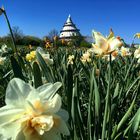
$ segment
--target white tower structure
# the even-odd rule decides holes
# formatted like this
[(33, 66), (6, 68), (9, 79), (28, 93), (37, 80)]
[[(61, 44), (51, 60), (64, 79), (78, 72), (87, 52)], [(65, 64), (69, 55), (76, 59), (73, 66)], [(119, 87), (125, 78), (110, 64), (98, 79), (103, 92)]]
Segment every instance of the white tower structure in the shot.
[(60, 39), (64, 39), (68, 40), (71, 39), (72, 36), (80, 36), (80, 31), (79, 33), (80, 30), (76, 28), (76, 27), (72, 20), (70, 15), (69, 15), (63, 27), (63, 28), (60, 32)]

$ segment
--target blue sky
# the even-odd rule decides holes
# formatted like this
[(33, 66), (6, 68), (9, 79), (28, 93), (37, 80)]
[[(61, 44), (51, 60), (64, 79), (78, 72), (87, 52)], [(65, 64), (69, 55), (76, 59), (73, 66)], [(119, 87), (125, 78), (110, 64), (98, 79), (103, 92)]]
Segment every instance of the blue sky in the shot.
[[(50, 30), (56, 28), (59, 32), (70, 13), (74, 22), (80, 30), (83, 35), (90, 35), (93, 29), (102, 33), (107, 36), (110, 28), (113, 28), (115, 35), (120, 36), (127, 42), (131, 43), (133, 36), (136, 32), (140, 32), (140, 1), (138, 0), (0, 0), (0, 6), (3, 4), (6, 10), (12, 26), (19, 26), (23, 33), (27, 35), (32, 35), (40, 37), (47, 35)], [(6, 35), (8, 33), (8, 29), (4, 19), (4, 16), (0, 16), (0, 36)]]

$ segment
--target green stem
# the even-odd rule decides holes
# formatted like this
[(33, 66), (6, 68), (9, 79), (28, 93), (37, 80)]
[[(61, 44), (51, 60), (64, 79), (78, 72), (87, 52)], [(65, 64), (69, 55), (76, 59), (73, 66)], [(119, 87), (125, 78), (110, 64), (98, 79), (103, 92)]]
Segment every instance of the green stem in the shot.
[(110, 89), (111, 75), (111, 53), (110, 55), (109, 68), (109, 77), (107, 91), (106, 99), (105, 108), (104, 117), (102, 129), (102, 140), (105, 140), (106, 131), (107, 119), (107, 118), (109, 114), (108, 115), (109, 109), (110, 104), (109, 106), (110, 96)]
[(14, 47), (16, 53), (17, 53), (17, 49), (14, 37), (10, 23), (7, 15), (5, 10), (3, 10), (4, 15), (9, 29), (10, 31), (11, 36)]

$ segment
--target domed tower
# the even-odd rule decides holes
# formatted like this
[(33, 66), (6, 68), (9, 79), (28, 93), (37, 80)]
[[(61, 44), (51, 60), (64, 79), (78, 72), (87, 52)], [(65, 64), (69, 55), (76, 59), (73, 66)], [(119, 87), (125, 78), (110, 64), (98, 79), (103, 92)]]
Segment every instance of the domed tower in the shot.
[(71, 16), (69, 15), (64, 25), (62, 30), (60, 32), (60, 39), (70, 40), (72, 38), (70, 37), (76, 36), (80, 36), (81, 35), (79, 31), (81, 30), (77, 29), (71, 18)]

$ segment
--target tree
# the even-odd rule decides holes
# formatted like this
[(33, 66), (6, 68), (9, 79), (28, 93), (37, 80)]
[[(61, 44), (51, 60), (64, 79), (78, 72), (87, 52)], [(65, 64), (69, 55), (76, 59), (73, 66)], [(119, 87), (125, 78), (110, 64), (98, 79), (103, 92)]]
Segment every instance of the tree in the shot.
[(53, 41), (53, 38), (56, 36), (58, 36), (58, 31), (56, 29), (52, 29), (48, 34), (47, 36), (48, 36), (51, 41)]
[(71, 38), (71, 41), (70, 41), (72, 45), (72, 46), (79, 47), (81, 42), (84, 40), (84, 37), (80, 35), (78, 36), (73, 35)]
[[(22, 30), (17, 26), (13, 26), (12, 29), (13, 34), (16, 44), (20, 44), (23, 37), (24, 36)], [(11, 37), (11, 34), (10, 33), (7, 35)]]
[(43, 41), (39, 38), (34, 36), (31, 36), (27, 35), (29, 36), (24, 36), (22, 39), (21, 44), (23, 45), (27, 45), (40, 46), (40, 43), (41, 45)]

